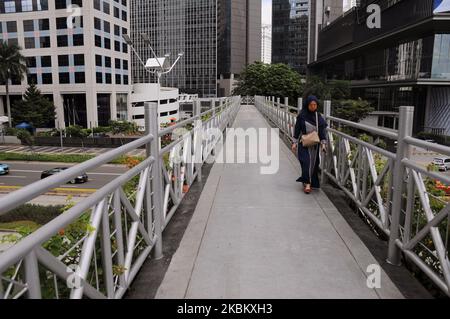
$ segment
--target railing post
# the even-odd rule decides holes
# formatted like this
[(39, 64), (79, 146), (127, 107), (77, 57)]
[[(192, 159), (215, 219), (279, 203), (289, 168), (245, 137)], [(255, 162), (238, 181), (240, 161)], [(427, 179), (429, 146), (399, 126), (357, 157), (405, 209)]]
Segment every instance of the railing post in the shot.
[[(321, 173), (321, 180), (324, 185), (327, 181), (327, 176), (325, 173), (325, 171), (327, 167), (327, 160), (329, 160), (328, 156), (332, 156), (331, 152), (330, 154), (331, 149), (332, 148), (328, 147), (328, 153), (322, 154), (322, 159), (320, 163), (321, 165), (320, 171)], [(325, 118), (325, 122), (326, 120), (329, 127), (331, 123), (329, 119), (331, 115), (331, 101), (326, 100), (328, 101), (324, 101), (323, 106), (323, 114)]]
[(152, 169), (152, 187), (153, 191), (154, 213), (153, 219), (155, 224), (155, 234), (157, 237), (157, 242), (155, 243), (154, 254), (154, 258), (158, 260), (163, 257), (162, 248), (162, 217), (164, 213), (163, 210), (163, 191), (162, 168), (162, 159), (159, 154), (161, 149), (159, 134), (160, 126), (159, 122), (158, 105), (157, 103), (145, 103), (145, 113), (146, 129), (148, 134), (152, 134), (154, 138), (151, 142), (151, 145), (146, 146), (147, 156), (153, 155), (155, 159)]
[(41, 294), (41, 290), (38, 263), (36, 255), (34, 249), (26, 256), (24, 260), (25, 280), (27, 284), (28, 292), (28, 299), (40, 299), (42, 298)]
[[(197, 178), (196, 178), (198, 182), (202, 182), (202, 177), (203, 155), (203, 149), (202, 144), (203, 146), (202, 125), (202, 121), (201, 117), (194, 123), (196, 123), (194, 129), (197, 134), (198, 137), (196, 151), (200, 153), (198, 154), (197, 154), (195, 162), (197, 173)], [(197, 103), (195, 105), (195, 115), (197, 116), (201, 114), (201, 101), (197, 99)], [(226, 107), (227, 101), (226, 103), (225, 101), (225, 109)], [(229, 118), (229, 114), (225, 117)]]
[(398, 137), (398, 145), (395, 166), (393, 176), (393, 202), (391, 216), (390, 235), (388, 257), (387, 262), (392, 265), (401, 265), (401, 253), (399, 248), (397, 247), (396, 242), (399, 239), (400, 233), (399, 229), (403, 197), (404, 182), (403, 181), (405, 168), (403, 162), (402, 164), (403, 159), (409, 157), (409, 148), (408, 144), (404, 142), (405, 137), (412, 136), (414, 113), (414, 107), (408, 106), (401, 106), (399, 118), (400, 119)]
[(300, 97), (300, 99), (299, 97), (297, 102), (298, 108), (298, 114), (299, 116), (301, 112), (303, 107), (303, 98)]
[[(329, 152), (331, 151), (331, 147), (328, 147), (327, 153), (323, 154), (322, 152), (321, 169), (321, 181), (324, 185), (327, 181), (327, 176), (325, 173), (327, 166), (326, 164), (329, 156), (331, 157), (333, 155)], [(324, 101), (324, 117), (328, 124), (328, 127), (331, 123), (332, 122), (328, 119), (331, 115), (331, 101), (326, 100), (328, 101)]]
[(280, 115), (281, 105), (280, 107), (281, 103), (281, 100), (278, 96), (277, 100), (276, 115), (276, 123), (279, 128), (280, 126)]

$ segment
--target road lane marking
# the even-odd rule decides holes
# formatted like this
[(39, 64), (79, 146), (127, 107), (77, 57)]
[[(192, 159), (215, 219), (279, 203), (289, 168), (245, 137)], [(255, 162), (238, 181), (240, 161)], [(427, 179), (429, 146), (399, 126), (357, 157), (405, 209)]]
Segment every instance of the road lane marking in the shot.
[(28, 177), (24, 176), (14, 176), (11, 175), (7, 176), (3, 176), (0, 178), (15, 178), (24, 179)]
[[(90, 175), (94, 175), (111, 176), (120, 176), (124, 174), (116, 173), (97, 173), (89, 172), (86, 174)], [(42, 173), (42, 171), (26, 170), (11, 170), (11, 172), (31, 173)]]

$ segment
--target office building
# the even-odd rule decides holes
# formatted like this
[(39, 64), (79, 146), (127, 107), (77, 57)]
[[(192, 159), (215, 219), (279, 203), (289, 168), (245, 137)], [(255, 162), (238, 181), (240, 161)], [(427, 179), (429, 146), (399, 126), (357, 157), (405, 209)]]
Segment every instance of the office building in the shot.
[(382, 8), (382, 28), (367, 28), (367, 5), (374, 1), (361, 1), (361, 5), (319, 32), (319, 42), (318, 59), (310, 65), (311, 72), (321, 75), (329, 80), (338, 79), (351, 81), (352, 94), (354, 98), (360, 97), (369, 101), (375, 107), (378, 125), (396, 129), (398, 125), (398, 108), (404, 105), (415, 107), (414, 132), (426, 131), (450, 135), (450, 33), (450, 22), (448, 18), (450, 11), (450, 1), (418, 0), (401, 0), (397, 1), (375, 1)]
[[(150, 47), (142, 40), (141, 33), (147, 34), (150, 39), (150, 44), (158, 56), (163, 56), (170, 53), (172, 62), (179, 52), (184, 52), (184, 56), (171, 72), (161, 78), (161, 86), (179, 88), (181, 93), (192, 94), (198, 94), (202, 97), (217, 96), (217, 6), (216, 1), (204, 0), (189, 1), (177, 0), (131, 0), (131, 37), (140, 56), (147, 58), (152, 57)], [(135, 55), (132, 56), (132, 75), (134, 83), (147, 83), (155, 81), (144, 69)]]
[[(201, 97), (216, 97), (230, 94), (235, 80), (246, 64), (261, 60), (261, 0), (198, 0), (194, 1), (174, 0), (131, 0), (132, 17), (131, 24), (131, 36), (139, 54), (144, 57), (151, 57), (150, 47), (142, 40), (141, 33), (145, 33), (149, 35), (151, 45), (158, 56), (163, 56), (169, 52), (175, 60), (177, 52), (185, 52), (184, 57), (170, 74), (163, 76), (161, 82), (163, 86), (180, 88), (180, 93), (187, 94), (197, 94)], [(133, 83), (141, 83), (155, 81), (140, 64), (136, 56), (132, 58)]]
[[(44, 95), (55, 103), (57, 117), (56, 126), (61, 128), (75, 124), (85, 127), (94, 127), (107, 124), (112, 119), (129, 119), (129, 104), (131, 90), (129, 72), (130, 55), (126, 44), (121, 37), (123, 33), (129, 33), (129, 0), (57, 0), (53, 1), (43, 0), (27, 0), (19, 1), (5, 0), (0, 2), (0, 39), (9, 43), (15, 43), (23, 48), (22, 54), (27, 58), (28, 73), (23, 80), (13, 79), (10, 88), (12, 102), (20, 98), (31, 82), (35, 83)], [(0, 115), (6, 114), (5, 86), (0, 85)]]
[(273, 0), (272, 4), (273, 8), (272, 13), (272, 63), (283, 63), (288, 65), (301, 74), (305, 75), (307, 71), (308, 53), (309, 20), (310, 0)]
[(319, 31), (323, 28), (329, 26), (332, 22), (338, 18), (343, 15), (343, 9), (345, 0), (310, 0), (309, 23), (309, 37), (308, 35), (309, 42), (308, 63), (314, 62), (317, 58), (318, 43), (318, 39)]
[(243, 69), (249, 64), (262, 60), (261, 53), (262, 14), (261, 10), (261, 0), (218, 0), (218, 18), (217, 22), (218, 26), (218, 79), (218, 96), (222, 97), (231, 95), (234, 87)]
[(272, 26), (270, 25), (263, 25), (262, 28), (262, 43), (261, 47), (262, 49), (261, 54), (262, 58), (262, 62), (266, 64), (271, 64), (272, 58)]

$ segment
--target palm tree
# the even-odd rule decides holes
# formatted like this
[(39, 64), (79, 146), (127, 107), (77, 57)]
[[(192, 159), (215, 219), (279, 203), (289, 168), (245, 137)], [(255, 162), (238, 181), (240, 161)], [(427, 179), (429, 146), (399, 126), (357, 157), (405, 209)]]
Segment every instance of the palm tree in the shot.
[(7, 110), (9, 122), (9, 127), (12, 127), (11, 108), (10, 104), (9, 89), (9, 81), (13, 78), (18, 78), (22, 79), (27, 72), (26, 61), (25, 57), (21, 53), (21, 48), (15, 44), (9, 45), (4, 41), (0, 40), (0, 82), (5, 82), (6, 92), (6, 96)]

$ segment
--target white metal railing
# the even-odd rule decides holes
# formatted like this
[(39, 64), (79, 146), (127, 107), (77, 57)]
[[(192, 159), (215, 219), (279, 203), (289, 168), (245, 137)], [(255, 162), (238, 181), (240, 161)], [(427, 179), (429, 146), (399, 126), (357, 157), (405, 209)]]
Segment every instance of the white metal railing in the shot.
[[(226, 98), (205, 113), (200, 112), (200, 104), (196, 103), (196, 116), (160, 131), (156, 104), (146, 103), (146, 136), (142, 138), (12, 193), (0, 199), (0, 216), (5, 213), (70, 180), (84, 172), (100, 166), (143, 146), (147, 149), (147, 158), (87, 198), (78, 203), (47, 224), (16, 242), (11, 248), (0, 254), (0, 299), (33, 298), (122, 298), (144, 262), (152, 252), (157, 259), (162, 257), (162, 233), (180, 204), (188, 189), (195, 180), (201, 180), (201, 169), (207, 158), (213, 151), (219, 139), (208, 135), (206, 128), (225, 129), (233, 123), (240, 106), (240, 97)], [(175, 136), (176, 130), (183, 128), (185, 133)], [(161, 142), (168, 141), (168, 145), (161, 149)], [(181, 155), (181, 160), (175, 161), (175, 154)]]
[[(450, 185), (450, 176), (424, 167), (415, 162), (411, 155), (411, 147), (420, 147), (450, 157), (450, 148), (411, 137), (414, 107), (400, 107), (399, 132), (394, 132), (352, 122), (331, 116), (331, 102), (327, 100), (324, 104), (324, 116), (328, 123), (328, 152), (321, 162), (322, 181), (330, 180), (340, 187), (372, 224), (389, 238), (388, 262), (395, 265), (400, 265), (402, 255), (419, 268), (446, 294), (450, 297), (450, 263), (449, 259), (450, 207), (450, 197), (445, 195), (436, 185)], [(301, 109), (302, 101), (298, 102), (299, 107), (290, 107), (287, 102), (283, 103), (272, 97), (255, 97), (256, 106), (265, 117), (278, 127), (289, 140), (293, 141), (296, 118)], [(376, 141), (381, 139), (397, 141), (397, 150), (394, 152), (384, 149), (381, 144), (365, 140), (370, 135)], [(354, 136), (356, 131), (367, 136)]]

